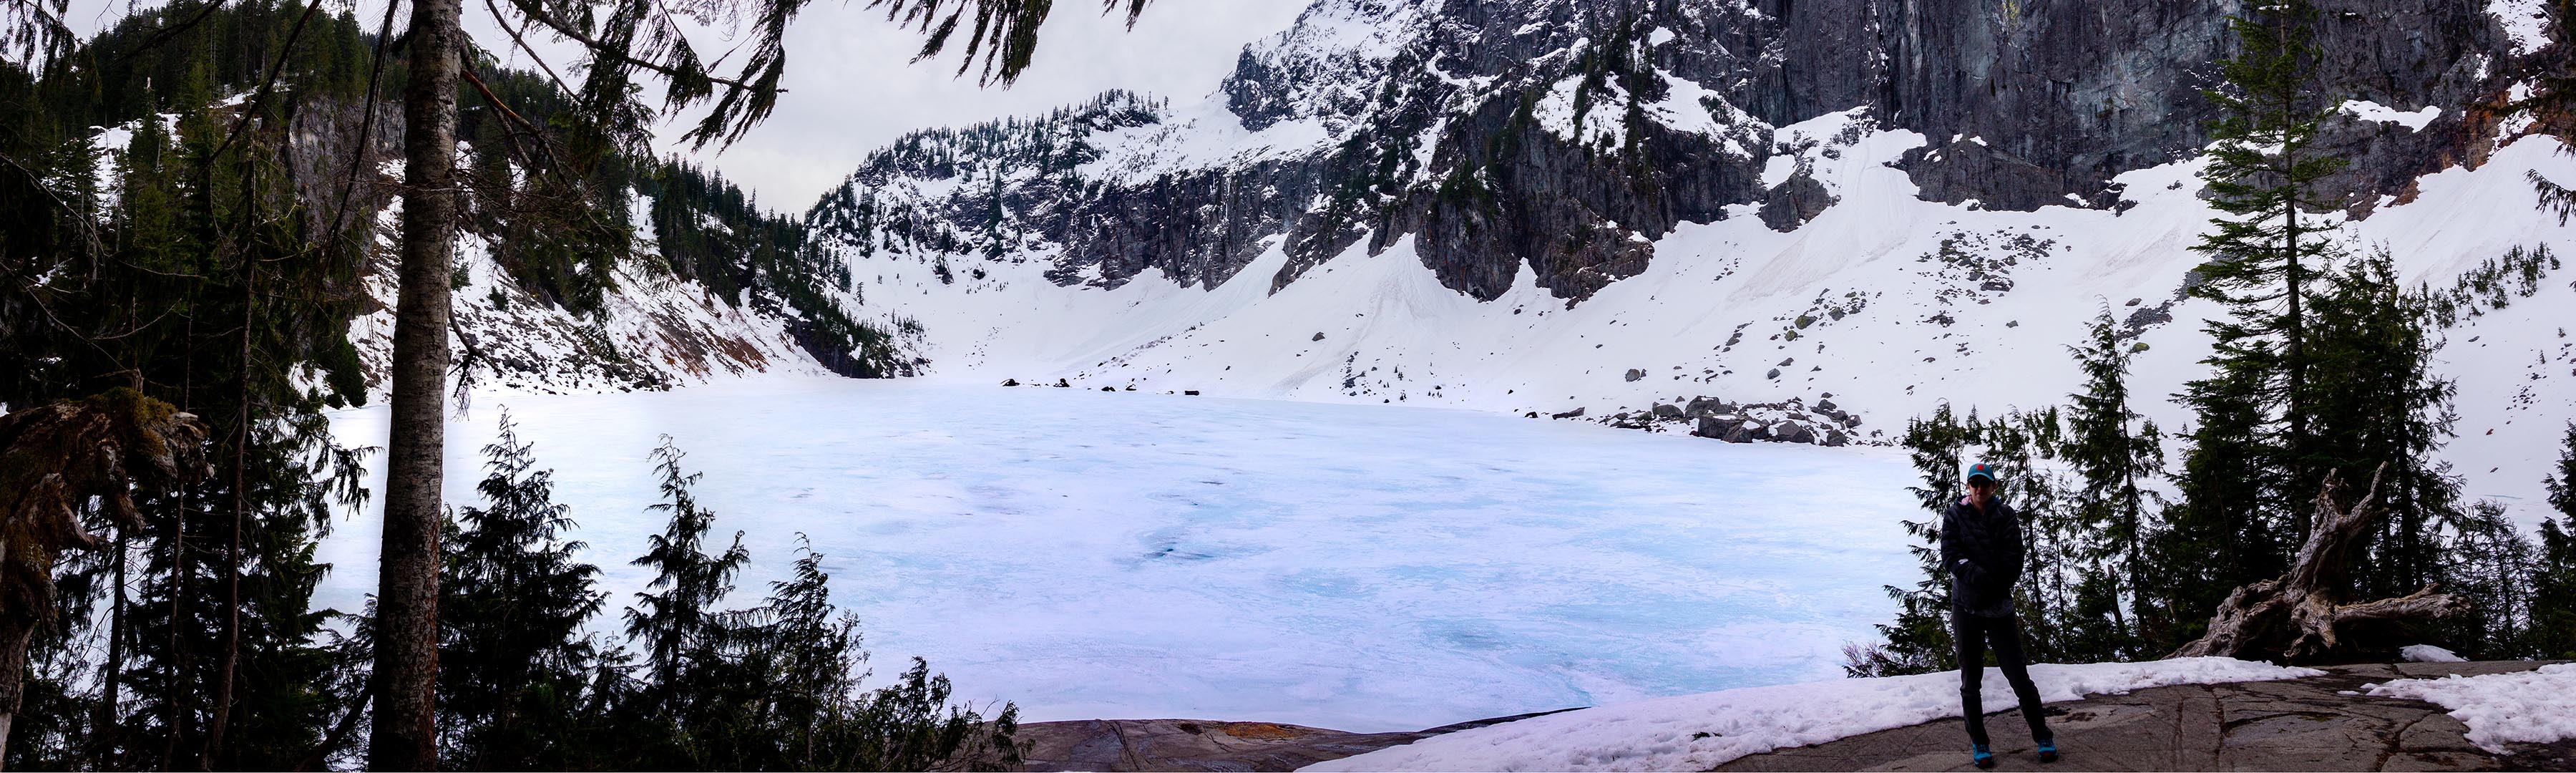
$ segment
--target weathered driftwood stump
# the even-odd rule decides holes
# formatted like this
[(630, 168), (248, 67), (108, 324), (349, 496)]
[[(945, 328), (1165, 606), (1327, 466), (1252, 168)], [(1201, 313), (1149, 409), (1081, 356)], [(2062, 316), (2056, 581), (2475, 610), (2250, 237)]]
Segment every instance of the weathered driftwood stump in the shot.
[(2278, 579), (2259, 581), (2236, 589), (2220, 606), (2203, 637), (2180, 648), (2167, 657), (2217, 656), (2292, 662), (2310, 661), (2354, 650), (2349, 639), (2354, 626), (2437, 618), (2456, 612), (2461, 601), (2431, 585), (2407, 596), (2348, 604), (2351, 555), (2361, 537), (2386, 513), (2377, 493), (2386, 469), (2384, 463), (2373, 477), (2370, 487), (2350, 508), (2339, 508), (2335, 501), (2342, 487), (2337, 473), (2330, 473), (2318, 498), (2311, 531), (2288, 574)]
[(204, 450), (206, 432), (194, 416), (122, 387), (78, 402), (61, 402), (0, 415), (0, 751), (5, 751), (9, 728), (18, 707), (31, 635), (54, 611), (56, 589), (51, 576), (60, 552), (66, 549), (99, 549), (105, 541), (82, 527), (78, 515), (94, 498), (120, 529), (143, 528), (130, 492), (138, 481), (173, 488), (210, 476)]

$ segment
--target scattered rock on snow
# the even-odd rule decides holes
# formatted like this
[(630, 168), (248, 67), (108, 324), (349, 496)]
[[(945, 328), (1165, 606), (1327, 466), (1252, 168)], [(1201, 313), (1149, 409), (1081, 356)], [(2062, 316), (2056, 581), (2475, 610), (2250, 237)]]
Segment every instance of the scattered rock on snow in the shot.
[[(1617, 412), (1594, 420), (1609, 427), (1657, 432), (1685, 432), (1694, 436), (1733, 442), (1767, 441), (1841, 446), (1864, 441), (1850, 431), (1860, 425), (1860, 418), (1847, 412), (1831, 400), (1820, 398), (1810, 407), (1802, 397), (1779, 402), (1735, 404), (1715, 397), (1698, 396), (1669, 402), (1657, 401), (1645, 410)], [(1556, 417), (1561, 418), (1579, 417), (1574, 411)]]

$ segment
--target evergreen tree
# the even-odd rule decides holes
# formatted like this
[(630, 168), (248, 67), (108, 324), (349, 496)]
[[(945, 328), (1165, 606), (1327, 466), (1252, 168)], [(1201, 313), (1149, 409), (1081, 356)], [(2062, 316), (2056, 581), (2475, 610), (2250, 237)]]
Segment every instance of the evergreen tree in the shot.
[(1972, 438), (1982, 443), (1983, 451), (1975, 458), (1999, 470), (1996, 496), (2016, 510), (2025, 548), (2025, 565), (2014, 597), (2023, 625), (2026, 652), (2034, 661), (2079, 662), (2103, 659), (2104, 632), (2086, 628), (2096, 622), (2073, 615), (2086, 550), (2089, 546), (2080, 517), (2068, 495), (2076, 490), (2055, 468), (2065, 436), (2059, 410), (2053, 407), (2031, 412), (2010, 411), (1975, 429)]
[(625, 611), (626, 634), (640, 648), (645, 677), (637, 699), (655, 727), (646, 760), (683, 767), (743, 769), (732, 743), (742, 728), (732, 725), (741, 690), (757, 679), (726, 654), (743, 644), (742, 613), (720, 611), (719, 605), (733, 589), (732, 580), (749, 557), (737, 531), (732, 543), (718, 554), (704, 552), (705, 536), (712, 526), (713, 514), (699, 507), (690, 489), (700, 475), (681, 471), (682, 453), (666, 435), (652, 454), (665, 501), (651, 507), (670, 516), (665, 532), (648, 538), (648, 552), (630, 563), (655, 570), (656, 576)]
[(811, 770), (839, 767), (840, 748), (848, 739), (834, 737), (841, 726), (854, 718), (859, 678), (865, 674), (866, 653), (859, 646), (858, 620), (851, 615), (834, 618), (822, 565), (823, 555), (812, 550), (806, 537), (799, 533), (799, 556), (788, 579), (774, 582), (766, 608), (772, 620), (763, 634), (765, 652), (772, 660), (772, 703), (781, 731), (773, 739), (775, 768)]
[(2501, 659), (2530, 656), (2534, 650), (2532, 578), (2536, 565), (2535, 546), (2518, 531), (2503, 506), (2491, 500), (2480, 500), (2455, 519), (2454, 535), (2442, 549), (2446, 560), (2437, 570), (2445, 591), (2466, 600), (2465, 609), (2442, 622), (2438, 640), (2450, 645), (2455, 651), (2475, 659)]
[(2311, 374), (2310, 285), (2333, 250), (2321, 212), (2335, 208), (2315, 194), (2315, 184), (2344, 163), (2311, 147), (2321, 120), (2337, 103), (2315, 92), (2313, 70), (2318, 55), (2308, 38), (2316, 13), (2304, 0), (2287, 0), (2252, 8), (2230, 22), (2241, 52), (2221, 65), (2229, 88), (2207, 92), (2220, 111), (2204, 175), (2212, 205), (2223, 213), (2195, 249), (2208, 256), (2189, 292), (2225, 305), (2228, 314), (2207, 324), (2216, 351), (2205, 362), (2217, 372), (2188, 384), (2182, 399), (2197, 415), (2179, 484), (2185, 501), (2167, 520), (2174, 530), (2168, 567), (2217, 559), (2203, 571), (2173, 578), (2168, 594), (2186, 620), (2238, 585), (2279, 575), (2307, 527), (2302, 503), (2317, 491), (2326, 470), (2316, 463), (2308, 380)]
[(2388, 513), (2352, 574), (2360, 598), (2382, 598), (2408, 594), (2440, 578), (2441, 567), (2470, 557), (2458, 555), (2440, 534), (2445, 526), (2459, 532), (2459, 478), (2435, 455), (2452, 434), (2451, 381), (2434, 375), (2432, 357), (2439, 344), (2430, 333), (2423, 296), (2401, 292), (2388, 254), (2376, 252), (2356, 258), (2331, 275), (2313, 310), (2311, 351), (2317, 367), (2304, 402), (2314, 414), (2305, 467), (2343, 470), (2348, 477), (2364, 476), (2387, 465), (2379, 493)]
[[(0, 402), (26, 406), (124, 385), (167, 400), (205, 419), (213, 433), (214, 479), (186, 490), (141, 492), (142, 531), (111, 530), (116, 545), (93, 568), (97, 628), (64, 630), (50, 694), (82, 708), (55, 712), (61, 741), (13, 746), (7, 764), (25, 767), (286, 767), (328, 742), (324, 726), (349, 696), (330, 676), (339, 669), (309, 599), (322, 571), (310, 552), (332, 506), (355, 501), (356, 453), (332, 445), (321, 410), (362, 399), (355, 359), (345, 342), (358, 254), (351, 244), (315, 234), (283, 153), (294, 106), (271, 100), (232, 105), (170, 104), (177, 126), (145, 119), (111, 165), (123, 190), (110, 207), (99, 199), (87, 130), (103, 116), (88, 87), (107, 75), (170, 65), (186, 75), (159, 83), (206, 93), (225, 72), (209, 55), (156, 64), (153, 57), (117, 58), (84, 54), (56, 61), (40, 84), (0, 77), (30, 90), (13, 95), (50, 108), (5, 140), (54, 142), (12, 160), (35, 161), (35, 187), (0, 209), (39, 214), (51, 224), (0, 260), (0, 328), (11, 343), (0, 358)], [(236, 58), (270, 69), (291, 50), (315, 41), (280, 27), (230, 43)], [(306, 17), (304, 5), (249, 2), (237, 14)], [(137, 109), (161, 108), (136, 77)]]
[(1946, 402), (1937, 406), (1930, 417), (1910, 420), (1902, 440), (1923, 485), (1907, 487), (1925, 510), (1935, 514), (1922, 520), (1900, 520), (1901, 527), (1918, 542), (1907, 547), (1918, 563), (1922, 577), (1912, 587), (1886, 586), (1885, 593), (1900, 606), (1895, 622), (1875, 626), (1883, 642), (1875, 645), (1846, 645), (1846, 675), (1857, 678), (1925, 673), (1956, 668), (1954, 640), (1948, 627), (1948, 579), (1938, 557), (1940, 514), (1962, 495), (1960, 476), (1977, 419), (1973, 412), (1962, 421)]
[(2164, 459), (2157, 428), (2132, 409), (2127, 379), (2131, 353), (2122, 347), (2115, 322), (2107, 308), (2092, 323), (2086, 345), (2070, 348), (2087, 380), (2083, 392), (2071, 395), (2072, 405), (2067, 412), (2068, 437), (2060, 452), (2082, 481), (2075, 508), (2090, 536), (2084, 584), (2085, 609), (2078, 611), (2078, 620), (2097, 621), (2107, 615), (2112, 627), (2096, 635), (2094, 647), (2127, 659), (2141, 656), (2150, 630), (2163, 628), (2149, 619), (2161, 620), (2168, 616), (2142, 593), (2151, 522), (2150, 507), (2161, 499), (2140, 485), (2162, 475)]
[(684, 473), (680, 465), (685, 456), (667, 435), (652, 453), (661, 492), (669, 500), (650, 507), (670, 515), (665, 532), (648, 538), (649, 552), (630, 563), (657, 571), (648, 591), (636, 593), (637, 606), (629, 606), (625, 613), (628, 635), (640, 642), (654, 681), (668, 685), (679, 681), (692, 666), (704, 662), (721, 642), (724, 620), (715, 607), (733, 590), (732, 579), (749, 558), (738, 531), (720, 555), (703, 552), (704, 538), (712, 526), (713, 514), (699, 507), (690, 488), (701, 476), (697, 473)]
[(536, 470), (531, 444), (520, 441), (505, 410), (497, 440), (483, 448), (487, 477), (477, 485), (486, 506), (465, 508), (460, 519), (450, 524), (451, 548), (442, 573), (440, 701), (443, 761), (465, 770), (560, 769), (576, 766), (585, 690), (600, 662), (598, 650), (581, 629), (601, 606), (604, 596), (593, 589), (597, 567), (575, 560), (584, 543), (561, 538), (574, 525), (564, 505), (552, 501), (551, 470)]
[(2549, 503), (2557, 514), (2542, 521), (2539, 530), (2539, 548), (2531, 575), (2530, 644), (2526, 649), (2543, 658), (2576, 659), (2576, 423), (2569, 425), (2554, 472), (2546, 479)]

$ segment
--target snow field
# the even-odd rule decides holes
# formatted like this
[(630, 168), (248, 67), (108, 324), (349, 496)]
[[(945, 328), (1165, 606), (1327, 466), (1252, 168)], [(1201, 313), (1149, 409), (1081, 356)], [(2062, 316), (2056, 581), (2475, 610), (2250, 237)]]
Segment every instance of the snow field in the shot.
[(2368, 695), (2417, 699), (2440, 705), (2469, 727), (2467, 739), (2490, 753), (2504, 754), (2507, 742), (2548, 743), (2576, 737), (2576, 664), (2560, 663), (2541, 667), (2534, 671), (2425, 679), (2404, 679), (2368, 686)]
[[(1958, 673), (1941, 673), (1743, 688), (1610, 705), (1462, 731), (1302, 768), (1306, 771), (1482, 770), (1487, 771), (1610, 771), (1705, 770), (1744, 756), (1960, 716)], [(2166, 685), (2275, 680), (2320, 675), (2320, 671), (2214, 657), (2134, 663), (2034, 664), (2029, 671), (2045, 702), (2058, 702)], [(1987, 669), (1981, 688), (1987, 706), (2011, 706), (2016, 701), (1999, 669)]]
[[(628, 562), (662, 526), (647, 452), (668, 433), (704, 476), (695, 493), (717, 515), (711, 542), (740, 529), (754, 557), (728, 606), (754, 605), (791, 560), (798, 531), (827, 555), (835, 602), (862, 616), (868, 646), (882, 667), (922, 654), (970, 700), (1017, 700), (1027, 721), (1168, 717), (1284, 722), (1357, 731), (1411, 730), (1480, 718), (1839, 676), (1842, 643), (1870, 639), (1892, 608), (1879, 589), (1915, 576), (1898, 519), (1915, 516), (1909, 463), (1892, 449), (1747, 446), (1462, 410), (1285, 402), (1090, 390), (767, 376), (657, 393), (483, 397), (449, 428), (448, 502), (473, 505), (480, 458), (505, 404), (557, 484), (610, 596), (596, 631), (615, 632), (615, 614), (650, 577)], [(376, 519), (340, 523), (320, 556), (335, 565), (317, 604), (355, 611), (374, 586)], [(381, 408), (335, 413), (341, 443), (382, 443)]]

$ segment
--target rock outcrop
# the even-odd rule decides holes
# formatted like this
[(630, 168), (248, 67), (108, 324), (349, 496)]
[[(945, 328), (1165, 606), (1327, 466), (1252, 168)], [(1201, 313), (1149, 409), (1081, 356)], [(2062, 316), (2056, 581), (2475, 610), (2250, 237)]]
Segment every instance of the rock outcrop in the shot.
[(1695, 436), (1739, 444), (1759, 441), (1838, 446), (1867, 441), (1857, 436), (1863, 419), (1840, 409), (1827, 395), (1811, 405), (1801, 397), (1782, 402), (1736, 404), (1713, 397), (1701, 396), (1669, 403), (1657, 403), (1643, 411), (1622, 411), (1600, 418), (1599, 422), (1612, 427), (1659, 432), (1686, 432)]
[[(2443, 663), (2377, 663), (2325, 667), (2325, 676), (2274, 681), (2157, 687), (2047, 706), (2050, 724), (2067, 756), (2055, 764), (2038, 763), (2015, 709), (1985, 716), (2001, 770), (2571, 770), (2571, 740), (2550, 744), (2513, 744), (2502, 754), (2489, 753), (2466, 740), (2467, 726), (2430, 702), (2366, 695), (2365, 685), (2399, 679), (2528, 671), (2546, 664), (2529, 660)], [(1743, 757), (1715, 768), (1724, 771), (1947, 770), (1967, 768), (1959, 719), (1950, 719)]]
[[(1898, 162), (1927, 199), (2020, 211), (2056, 205), (2122, 209), (2116, 174), (2185, 157), (2205, 145), (2216, 59), (2232, 54), (2226, 19), (2234, 4), (2163, 0), (1992, 3), (1981, 0), (1699, 0), (1605, 3), (1576, 0), (1318, 0), (1290, 30), (1248, 46), (1206, 111), (1176, 112), (1167, 103), (1115, 92), (1046, 117), (916, 133), (881, 151), (809, 212), (815, 246), (867, 254), (896, 249), (926, 261), (1049, 260), (1053, 282), (1115, 287), (1153, 270), (1170, 282), (1213, 288), (1275, 244), (1288, 258), (1269, 280), (1274, 291), (1355, 246), (1374, 253), (1408, 237), (1442, 285), (1488, 300), (1507, 290), (1525, 266), (1538, 285), (1572, 304), (1652, 262), (1655, 240), (1679, 224), (1756, 214), (1773, 229), (1794, 230), (1840, 199), (1805, 168), (1868, 126), (1912, 130), (1926, 141)], [(2346, 112), (2328, 121), (2319, 145), (2356, 161), (2326, 185), (2349, 208), (2364, 215), (2386, 195), (2405, 197), (2420, 174), (2480, 159), (2508, 87), (2531, 69), (2530, 42), (2514, 39), (2481, 4), (2424, 0), (2322, 0), (2315, 34), (2324, 93), (2396, 111), (2435, 110), (2420, 126)]]
[(1555, 713), (1541, 712), (1458, 723), (1411, 732), (1359, 733), (1279, 723), (1175, 719), (1062, 721), (1021, 724), (1016, 738), (1026, 745), (1018, 771), (1287, 771), (1328, 760), (1356, 755), (1437, 735)]

